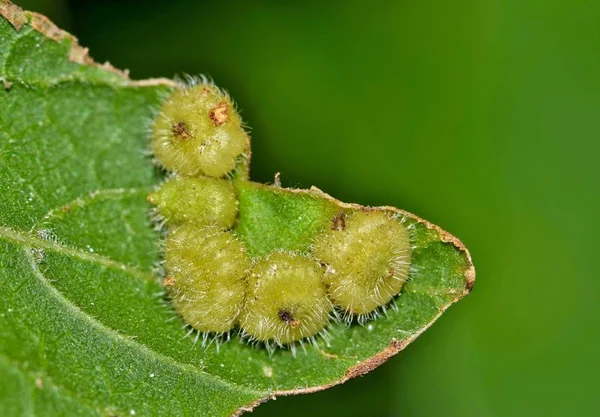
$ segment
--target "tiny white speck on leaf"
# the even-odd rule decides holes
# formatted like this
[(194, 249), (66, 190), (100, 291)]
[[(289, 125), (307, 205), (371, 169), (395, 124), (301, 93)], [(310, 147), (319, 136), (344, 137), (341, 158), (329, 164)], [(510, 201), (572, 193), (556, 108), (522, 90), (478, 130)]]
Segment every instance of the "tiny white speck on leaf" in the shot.
[(273, 376), (273, 369), (271, 367), (265, 366), (263, 368), (263, 372), (266, 377), (272, 378)]

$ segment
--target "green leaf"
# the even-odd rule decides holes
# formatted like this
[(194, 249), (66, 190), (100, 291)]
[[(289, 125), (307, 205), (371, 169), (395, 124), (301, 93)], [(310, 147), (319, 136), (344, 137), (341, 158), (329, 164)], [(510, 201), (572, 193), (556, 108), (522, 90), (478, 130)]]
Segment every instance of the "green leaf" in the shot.
[(250, 254), (254, 256), (262, 256), (274, 250), (304, 251), (308, 249), (315, 235), (324, 228), (339, 209), (331, 202), (313, 193), (295, 192), (285, 189), (244, 181), (235, 181), (239, 203), (239, 216), (236, 232), (243, 238)]
[[(370, 371), (410, 343), (450, 305), (471, 291), (475, 274), (467, 250), (457, 239), (433, 225), (405, 212), (414, 226), (414, 272), (397, 300), (398, 309), (363, 326), (331, 325), (332, 346), (309, 347), (294, 358), (289, 350), (277, 350), (271, 357), (264, 348), (242, 344), (237, 337), (217, 349), (216, 343), (204, 349), (186, 334), (183, 321), (172, 311), (155, 271), (160, 259), (160, 236), (149, 220), (146, 196), (161, 179), (146, 155), (148, 126), (162, 99), (175, 85), (167, 80), (131, 81), (120, 71), (93, 63), (74, 39), (37, 14), (24, 12), (6, 1), (0, 1), (0, 93), (0, 287), (3, 291), (0, 301), (0, 415), (145, 415), (229, 415), (242, 412), (273, 396), (318, 391)], [(340, 204), (317, 190), (291, 191), (249, 183), (238, 187), (240, 198), (240, 220), (237, 231), (258, 255), (277, 247), (303, 250), (324, 214)], [(297, 223), (299, 215), (314, 220)]]

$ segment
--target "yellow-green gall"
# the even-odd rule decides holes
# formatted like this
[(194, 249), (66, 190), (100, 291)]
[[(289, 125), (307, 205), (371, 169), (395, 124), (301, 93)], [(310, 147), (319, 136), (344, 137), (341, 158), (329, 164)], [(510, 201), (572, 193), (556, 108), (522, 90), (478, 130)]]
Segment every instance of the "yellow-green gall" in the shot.
[(245, 305), (240, 317), (240, 325), (244, 333), (253, 339), (267, 342), (272, 341), (278, 345), (288, 344), (317, 334), (327, 326), (332, 307), (323, 284), (323, 273), (321, 267), (315, 261), (303, 256), (285, 253), (272, 253), (255, 264), (248, 277), (248, 292)]
[(166, 99), (155, 121), (153, 128), (152, 148), (155, 156), (166, 169), (187, 176), (205, 175), (212, 177), (222, 177), (234, 169), (238, 158), (246, 149), (248, 137), (241, 125), (241, 120), (229, 96), (211, 84), (201, 83), (192, 87), (179, 89)]
[(334, 304), (340, 307), (349, 314), (365, 315), (386, 304), (399, 293), (408, 276), (411, 260), (411, 249), (408, 232), (399, 220), (382, 211), (359, 211), (333, 219), (332, 227), (315, 240), (314, 255), (327, 265), (323, 280), (327, 286), (329, 296)]
[(199, 226), (215, 225), (226, 229), (233, 226), (237, 213), (237, 199), (235, 191), (230, 181), (226, 180), (203, 177), (175, 177), (162, 184), (158, 190), (148, 196), (148, 201), (156, 207), (158, 212), (168, 224), (175, 225), (189, 222)]
[(223, 333), (232, 329), (242, 308), (246, 291), (246, 275), (251, 266), (251, 262), (242, 243), (230, 232), (214, 227), (199, 228), (195, 225), (187, 224), (176, 229), (168, 235), (165, 247), (165, 284), (171, 296), (176, 310), (188, 324), (200, 332)]

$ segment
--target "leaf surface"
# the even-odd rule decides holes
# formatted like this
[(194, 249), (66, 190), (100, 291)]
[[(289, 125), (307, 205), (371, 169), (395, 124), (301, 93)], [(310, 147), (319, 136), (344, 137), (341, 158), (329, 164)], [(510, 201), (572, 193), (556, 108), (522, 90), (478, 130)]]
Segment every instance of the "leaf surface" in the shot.
[[(0, 9), (0, 119), (0, 288), (0, 415), (93, 415), (104, 416), (147, 415), (232, 415), (274, 396), (320, 390), (369, 371), (409, 344), (451, 304), (471, 291), (475, 274), (467, 251), (457, 239), (408, 213), (414, 228), (415, 253), (413, 274), (396, 301), (398, 309), (363, 326), (331, 325), (331, 346), (309, 347), (294, 358), (289, 350), (277, 350), (271, 357), (264, 348), (249, 346), (235, 338), (218, 349), (214, 343), (204, 350), (192, 337), (185, 337), (188, 330), (170, 307), (156, 272), (160, 257), (160, 236), (150, 222), (145, 197), (162, 179), (147, 157), (149, 124), (162, 99), (175, 86), (167, 80), (131, 81), (120, 71), (93, 63), (74, 39), (41, 16), (23, 11), (3, 0)], [(274, 244), (300, 250), (309, 244), (305, 237), (319, 226), (317, 214), (340, 204), (317, 190), (302, 192), (286, 192), (267, 187), (249, 186), (239, 190), (241, 216), (238, 231), (256, 243), (252, 248), (256, 254), (267, 253)], [(313, 216), (316, 223), (301, 232), (295, 241), (287, 226), (299, 215)], [(280, 239), (276, 243), (265, 237), (270, 233)], [(287, 213), (288, 219), (273, 214)]]

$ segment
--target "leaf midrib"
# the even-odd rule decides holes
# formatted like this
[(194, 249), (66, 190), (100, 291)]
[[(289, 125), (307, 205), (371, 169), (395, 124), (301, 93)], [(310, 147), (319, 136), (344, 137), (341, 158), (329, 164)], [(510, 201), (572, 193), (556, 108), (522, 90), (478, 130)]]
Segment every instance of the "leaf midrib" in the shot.
[(110, 258), (94, 253), (86, 252), (79, 249), (67, 246), (20, 231), (15, 230), (4, 226), (0, 226), (0, 238), (21, 244), (27, 247), (34, 247), (53, 251), (60, 254), (73, 257), (112, 269), (122, 271), (139, 279), (148, 280), (153, 280), (154, 278), (152, 274), (116, 261)]

